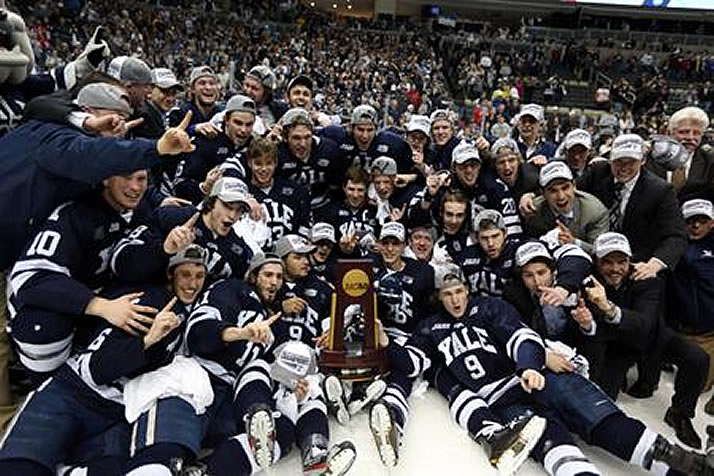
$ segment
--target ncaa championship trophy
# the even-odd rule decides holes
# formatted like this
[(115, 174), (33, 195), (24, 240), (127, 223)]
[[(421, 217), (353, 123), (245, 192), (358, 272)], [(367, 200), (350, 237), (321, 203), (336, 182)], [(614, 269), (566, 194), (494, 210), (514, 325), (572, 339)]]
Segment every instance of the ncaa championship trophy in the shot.
[(324, 373), (336, 375), (340, 380), (359, 381), (370, 380), (388, 371), (388, 359), (384, 349), (379, 349), (377, 329), (377, 308), (376, 295), (373, 285), (372, 264), (370, 260), (338, 260), (336, 271), (337, 280), (335, 284), (336, 290), (332, 297), (330, 334), (328, 348), (320, 350), (320, 367)]

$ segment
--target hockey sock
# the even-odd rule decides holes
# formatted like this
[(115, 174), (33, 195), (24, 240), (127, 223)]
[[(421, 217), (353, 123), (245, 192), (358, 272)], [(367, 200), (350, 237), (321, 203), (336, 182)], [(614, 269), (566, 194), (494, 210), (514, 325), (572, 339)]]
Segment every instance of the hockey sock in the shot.
[(265, 361), (259, 360), (255, 360), (247, 365), (240, 377), (235, 390), (234, 409), (239, 434), (244, 432), (244, 426), (243, 417), (251, 406), (261, 403), (273, 408), (273, 398), (272, 381), (270, 377), (270, 366)]
[(479, 397), (472, 391), (454, 387), (454, 392), (449, 397), (449, 407), (451, 416), (462, 428), (466, 429), (473, 438), (478, 438), (483, 432), (493, 428), (499, 429), (503, 427), (499, 419), (491, 410), (483, 399)]
[(405, 428), (409, 413), (409, 407), (406, 394), (404, 392), (401, 387), (395, 384), (389, 384), (385, 393), (382, 398), (382, 401), (392, 409), (392, 413), (394, 420), (398, 427), (402, 430)]
[(159, 443), (148, 447), (138, 452), (129, 462), (126, 469), (127, 476), (158, 475), (169, 475), (178, 474), (185, 461), (191, 460), (194, 456), (191, 451), (181, 445), (173, 443)]
[(296, 427), (296, 441), (300, 443), (306, 440), (312, 435), (316, 434), (323, 435), (326, 440), (329, 440), (329, 429), (327, 415), (327, 408), (324, 401), (321, 397), (320, 399), (310, 399), (300, 405)]
[(575, 443), (570, 433), (561, 423), (553, 419), (549, 419), (546, 428), (541, 438), (530, 455), (537, 461), (542, 462), (547, 473), (552, 476), (592, 476), (601, 474), (597, 468), (582, 452)]

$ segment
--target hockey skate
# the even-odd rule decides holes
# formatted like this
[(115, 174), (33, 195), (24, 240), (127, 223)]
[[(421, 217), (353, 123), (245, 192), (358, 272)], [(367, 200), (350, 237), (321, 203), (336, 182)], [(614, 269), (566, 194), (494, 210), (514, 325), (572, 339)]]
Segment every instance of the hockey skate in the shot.
[(401, 432), (393, 418), (392, 413), (388, 405), (381, 401), (377, 401), (371, 408), (369, 418), (369, 426), (375, 441), (380, 458), (385, 466), (392, 467), (396, 466), (398, 462), (399, 452), (399, 448), (401, 441)]
[(348, 423), (350, 419), (350, 414), (348, 411), (345, 399), (344, 389), (341, 381), (334, 375), (328, 375), (323, 382), (323, 389), (328, 408), (330, 414), (334, 415), (340, 424), (344, 425)]
[(499, 470), (500, 474), (507, 476), (513, 475), (525, 461), (545, 430), (547, 422), (544, 418), (532, 414), (528, 414), (514, 420), (505, 426), (499, 426), (494, 430), (475, 439), (486, 449), (490, 463)]
[(350, 417), (360, 412), (361, 410), (377, 400), (384, 394), (387, 388), (387, 384), (384, 380), (378, 379), (370, 383), (364, 390), (362, 397), (349, 403), (348, 407)]
[(341, 476), (347, 473), (356, 459), (356, 450), (351, 441), (344, 441), (340, 443), (332, 446), (329, 451), (319, 446), (311, 446), (303, 455), (303, 472), (304, 476)]
[(261, 468), (265, 469), (272, 465), (274, 454), (274, 448), (276, 436), (274, 415), (272, 409), (266, 405), (262, 404), (257, 404), (249, 409), (248, 413), (245, 417), (245, 426), (250, 446), (255, 461)]

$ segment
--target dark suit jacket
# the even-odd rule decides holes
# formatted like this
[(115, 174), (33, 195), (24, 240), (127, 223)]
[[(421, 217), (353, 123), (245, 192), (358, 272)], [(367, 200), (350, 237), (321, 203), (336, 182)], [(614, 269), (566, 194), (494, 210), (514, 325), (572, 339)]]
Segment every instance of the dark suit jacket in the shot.
[[(646, 261), (654, 256), (663, 262), (672, 270), (683, 254), (687, 244), (685, 224), (674, 190), (671, 185), (648, 170), (643, 168), (627, 203), (623, 220), (623, 234), (628, 237), (633, 253), (633, 262)], [(609, 163), (594, 163), (577, 182), (578, 188), (594, 195), (609, 209), (615, 201), (615, 186)]]
[[(688, 200), (695, 198), (702, 198), (710, 201), (714, 200), (714, 148), (708, 144), (703, 144), (695, 152), (691, 160), (691, 165), (687, 177), (687, 181), (685, 185), (677, 194), (680, 204)], [(657, 164), (651, 161), (647, 163), (647, 167), (658, 176), (666, 180), (667, 175), (666, 170)]]

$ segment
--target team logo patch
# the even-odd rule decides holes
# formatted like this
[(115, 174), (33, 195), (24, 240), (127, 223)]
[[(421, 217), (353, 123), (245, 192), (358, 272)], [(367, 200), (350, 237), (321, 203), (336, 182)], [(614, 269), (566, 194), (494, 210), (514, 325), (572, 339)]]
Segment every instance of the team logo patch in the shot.
[(414, 278), (410, 276), (404, 275), (402, 275), (402, 282), (409, 285), (413, 283), (414, 282)]
[(221, 147), (217, 149), (217, 154), (224, 154), (228, 153), (228, 148), (226, 147)]
[(293, 194), (294, 190), (293, 188), (289, 187), (283, 187), (282, 192), (282, 194), (286, 196), (290, 196)]
[(237, 244), (232, 244), (230, 250), (237, 255), (242, 255), (244, 251), (242, 247), (241, 246)]
[(340, 147), (340, 149), (348, 151), (350, 151), (354, 149), (354, 145), (348, 144), (341, 144)]
[(345, 210), (339, 210), (338, 215), (341, 216), (348, 216), (349, 214), (349, 212)]
[(118, 231), (120, 228), (120, 224), (116, 222), (112, 222), (109, 227), (109, 233), (112, 233)]
[(321, 167), (325, 167), (329, 165), (329, 159), (318, 159), (317, 161), (317, 165)]
[(308, 297), (313, 297), (317, 296), (317, 290), (313, 288), (309, 288), (305, 290), (305, 295)]
[(297, 164), (293, 162), (287, 162), (282, 165), (283, 170), (284, 169), (293, 169), (297, 167)]
[(385, 153), (389, 150), (389, 146), (385, 144), (381, 144), (376, 147), (377, 151), (381, 153)]

